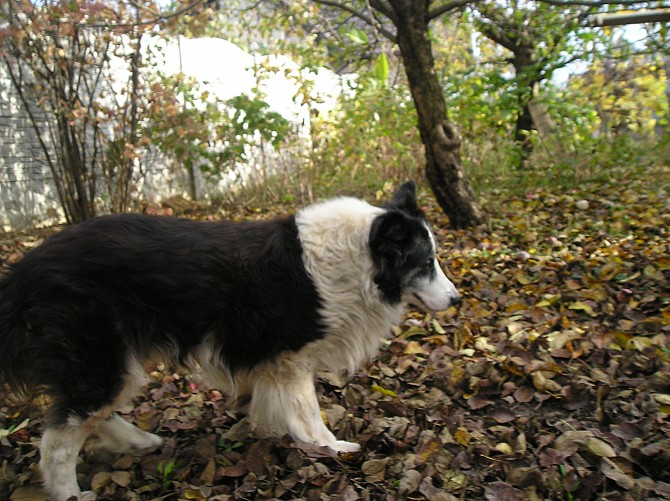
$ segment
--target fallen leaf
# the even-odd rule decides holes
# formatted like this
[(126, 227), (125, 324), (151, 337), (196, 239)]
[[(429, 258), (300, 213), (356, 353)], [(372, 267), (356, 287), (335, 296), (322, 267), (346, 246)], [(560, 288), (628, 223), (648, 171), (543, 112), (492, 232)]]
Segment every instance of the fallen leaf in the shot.
[(384, 458), (382, 459), (372, 459), (364, 462), (361, 467), (361, 471), (366, 475), (366, 480), (370, 482), (378, 482), (383, 480), (386, 467), (390, 459), (388, 458)]
[(523, 494), (520, 490), (505, 482), (498, 481), (489, 483), (487, 485), (484, 492), (486, 501), (521, 501), (523, 498)]
[(91, 489), (95, 491), (99, 491), (103, 487), (108, 484), (112, 481), (112, 472), (102, 471), (104, 472), (99, 472), (94, 475), (91, 480)]
[(587, 440), (585, 445), (588, 450), (593, 453), (601, 457), (608, 458), (616, 457), (617, 455), (611, 445), (604, 441), (598, 438), (592, 437)]
[(625, 473), (620, 470), (616, 464), (611, 461), (607, 460), (603, 460), (601, 464), (602, 471), (605, 476), (610, 479), (617, 483), (618, 485), (627, 490), (631, 490), (635, 487), (635, 483), (634, 479)]
[(110, 479), (116, 484), (122, 487), (129, 487), (131, 480), (131, 476), (130, 472), (126, 471), (114, 471), (111, 475)]
[(205, 468), (198, 479), (202, 482), (202, 484), (210, 486), (214, 485), (214, 483), (216, 472), (216, 460), (212, 457), (208, 462)]
[(514, 421), (515, 417), (516, 417), (514, 413), (508, 408), (501, 407), (497, 407), (488, 415), (497, 422), (502, 424), (507, 423)]
[(404, 497), (411, 493), (415, 492), (418, 489), (422, 479), (421, 473), (414, 469), (406, 470), (400, 480), (397, 491), (399, 496)]
[(236, 478), (241, 477), (247, 474), (248, 470), (245, 462), (242, 461), (237, 464), (233, 466), (225, 467), (221, 468), (221, 475), (225, 477), (229, 477)]
[(395, 398), (397, 398), (397, 394), (391, 390), (387, 389), (375, 384), (371, 385), (372, 390), (383, 395), (388, 396)]
[(417, 451), (415, 462), (416, 466), (429, 462), (442, 447), (442, 441), (438, 438), (434, 437), (430, 438), (423, 442)]
[(578, 451), (580, 448), (590, 440), (594, 439), (592, 431), (583, 430), (579, 431), (575, 430), (576, 431), (566, 431), (555, 440), (554, 445), (555, 449), (567, 455), (571, 455)]

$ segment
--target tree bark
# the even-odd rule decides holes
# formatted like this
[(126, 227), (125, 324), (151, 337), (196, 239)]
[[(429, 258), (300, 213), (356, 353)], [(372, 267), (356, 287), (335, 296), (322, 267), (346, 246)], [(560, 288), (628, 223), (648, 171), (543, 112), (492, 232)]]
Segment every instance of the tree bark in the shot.
[(438, 203), (450, 219), (451, 225), (455, 228), (463, 228), (482, 223), (485, 217), (463, 170), (459, 152), (461, 139), (456, 127), (448, 120), (443, 92), (435, 73), (431, 42), (428, 36), (428, 0), (389, 0), (388, 3), (393, 10), (393, 20), (397, 30), (397, 41), (402, 55), (410, 89), (417, 111), (421, 139), (425, 147), (426, 164), (425, 171), (429, 183)]
[(663, 58), (663, 62), (664, 70), (666, 78), (666, 84), (664, 92), (668, 103), (668, 116), (667, 118), (670, 123), (670, 55), (665, 55)]
[(536, 130), (530, 108), (530, 103), (533, 97), (533, 89), (539, 83), (537, 78), (533, 74), (532, 68), (536, 59), (534, 50), (532, 46), (518, 39), (515, 50), (513, 52), (513, 64), (517, 81), (518, 89), (517, 88), (519, 109), (515, 126), (515, 142), (521, 146), (521, 162), (520, 166), (523, 166), (533, 150), (533, 145), (531, 137), (532, 131)]

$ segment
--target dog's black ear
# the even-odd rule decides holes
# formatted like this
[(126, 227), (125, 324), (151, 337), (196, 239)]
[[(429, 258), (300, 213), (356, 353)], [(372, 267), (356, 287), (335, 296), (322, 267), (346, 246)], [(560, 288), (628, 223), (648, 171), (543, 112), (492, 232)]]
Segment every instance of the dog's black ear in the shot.
[(413, 216), (417, 216), (422, 214), (417, 204), (416, 195), (416, 185), (414, 181), (410, 180), (403, 184), (396, 192), (391, 201), (386, 204), (385, 207), (398, 209)]
[(401, 272), (400, 268), (404, 265), (407, 259), (407, 253), (411, 243), (412, 227), (417, 221), (405, 213), (399, 210), (392, 209), (376, 218), (372, 224), (369, 237), (369, 244), (373, 261), (376, 268), (374, 280), (386, 300), (391, 303), (399, 303), (401, 296), (401, 289), (400, 282)]
[(391, 210), (373, 220), (371, 227), (369, 241), (373, 256), (376, 256), (386, 261), (388, 265), (395, 267), (401, 265), (404, 261), (404, 255), (409, 242), (409, 227), (411, 223), (410, 218), (404, 213), (398, 210)]

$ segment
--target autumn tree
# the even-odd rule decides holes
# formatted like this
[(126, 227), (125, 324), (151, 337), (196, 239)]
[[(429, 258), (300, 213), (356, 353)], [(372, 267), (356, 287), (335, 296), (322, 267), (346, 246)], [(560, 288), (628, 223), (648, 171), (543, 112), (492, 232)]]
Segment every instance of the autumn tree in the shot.
[[(662, 85), (665, 96), (666, 115), (661, 119), (665, 126), (663, 130), (667, 134), (670, 123), (670, 36), (668, 29), (667, 22), (670, 17), (669, 9), (655, 9), (652, 3), (649, 9), (631, 10), (606, 15), (590, 16), (589, 21), (592, 26), (602, 27), (613, 39), (600, 63), (609, 67), (620, 66), (614, 70), (618, 77), (621, 73), (621, 66), (625, 65), (631, 60), (630, 66), (639, 66), (642, 61), (642, 76), (646, 81), (645, 88), (653, 84), (648, 77), (657, 80), (657, 85)], [(638, 28), (635, 32), (643, 34), (642, 40), (637, 40), (633, 43), (622, 36), (614, 37), (616, 27), (627, 26), (635, 23)], [(664, 107), (656, 100), (650, 107), (656, 111), (659, 106)]]
[(370, 24), (381, 34), (396, 44), (400, 51), (409, 86), (417, 113), (420, 136), (425, 149), (425, 168), (426, 176), (438, 203), (449, 217), (451, 224), (457, 229), (481, 223), (484, 219), (484, 214), (474, 194), (462, 165), (460, 155), (461, 137), (457, 126), (449, 120), (443, 91), (436, 73), (429, 28), (430, 22), (462, 6), (467, 0), (455, 0), (448, 2), (433, 2), (426, 0), (372, 0), (368, 3), (364, 2), (345, 3), (334, 0), (314, 0), (319, 4), (339, 9), (358, 20)]
[[(502, 1), (484, 0), (470, 5), (474, 25), (480, 33), (506, 50), (509, 56), (506, 60), (513, 70), (509, 91), (516, 97), (517, 113), (515, 128), (515, 139), (522, 149), (522, 159), (527, 158), (533, 147), (532, 132), (538, 129), (547, 112), (546, 107), (542, 106), (541, 85), (551, 79), (556, 71), (577, 60), (591, 62), (608, 59), (610, 65), (616, 65), (615, 60), (622, 62), (637, 51), (621, 37), (616, 37), (612, 29), (600, 29), (589, 23), (595, 14), (625, 8), (629, 13), (653, 7), (654, 3), (623, 0), (548, 0), (530, 1), (508, 0)], [(647, 46), (653, 52), (663, 52), (662, 47), (667, 47), (667, 32), (662, 23), (648, 19), (645, 26), (648, 31)], [(618, 47), (623, 40), (625, 51)]]
[(122, 0), (113, 3), (57, 0), (37, 1), (11, 0), (0, 5), (0, 61), (9, 76), (13, 88), (34, 129), (44, 161), (50, 170), (58, 197), (67, 222), (79, 222), (94, 216), (98, 210), (121, 212), (128, 208), (133, 191), (134, 175), (146, 143), (142, 137), (140, 125), (147, 102), (147, 90), (141, 77), (143, 67), (142, 52), (143, 36), (154, 27), (188, 12), (204, 0), (182, 6), (178, 3), (171, 13), (161, 12), (153, 1), (129, 2)]
[(555, 70), (580, 57), (574, 53), (578, 50), (571, 38), (590, 10), (578, 7), (553, 6), (535, 2), (521, 2), (514, 0), (503, 2), (488, 0), (472, 4), (473, 23), (482, 35), (504, 48), (510, 55), (506, 62), (512, 65), (514, 73), (514, 88), (507, 90), (515, 93), (517, 105), (517, 116), (515, 126), (515, 140), (521, 147), (524, 159), (532, 150), (531, 132), (536, 129), (531, 107), (534, 99), (538, 98), (540, 82), (551, 78)]
[[(81, 222), (96, 214), (96, 199), (101, 193), (101, 177), (103, 175), (112, 210), (121, 210), (128, 204), (130, 176), (137, 139), (136, 131), (138, 88), (138, 65), (140, 34), (127, 29), (123, 39), (105, 26), (118, 22), (119, 14), (102, 4), (51, 1), (32, 3), (12, 0), (0, 7), (0, 20), (3, 24), (0, 57), (22, 106), (34, 127), (44, 159), (52, 174), (58, 196), (68, 222)], [(108, 71), (113, 52), (127, 59), (129, 80), (124, 100), (114, 102), (112, 85)], [(46, 130), (41, 129), (42, 123), (46, 124)]]
[(278, 113), (269, 110), (269, 105), (261, 99), (243, 94), (224, 101), (204, 88), (194, 79), (183, 74), (169, 75), (158, 73), (149, 82), (151, 94), (143, 129), (147, 142), (172, 159), (176, 169), (185, 169), (188, 177), (188, 190), (192, 201), (198, 198), (196, 178), (197, 169), (213, 177), (228, 173), (242, 184), (248, 175), (244, 170), (248, 164), (250, 151), (267, 149), (278, 150), (282, 143), (291, 133), (290, 123)]

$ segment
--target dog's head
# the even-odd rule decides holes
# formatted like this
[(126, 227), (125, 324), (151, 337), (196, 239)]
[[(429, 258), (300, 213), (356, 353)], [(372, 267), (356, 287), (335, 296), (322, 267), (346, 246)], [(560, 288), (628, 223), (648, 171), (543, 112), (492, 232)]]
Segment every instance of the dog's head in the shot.
[(391, 201), (382, 207), (387, 210), (374, 220), (369, 234), (369, 244), (376, 271), (374, 279), (384, 300), (392, 304), (403, 302), (413, 304), (429, 311), (438, 311), (445, 310), (460, 301), (460, 296), (453, 284), (445, 275), (436, 258), (436, 242), (423, 213), (417, 205), (415, 183), (410, 181), (401, 186)]

